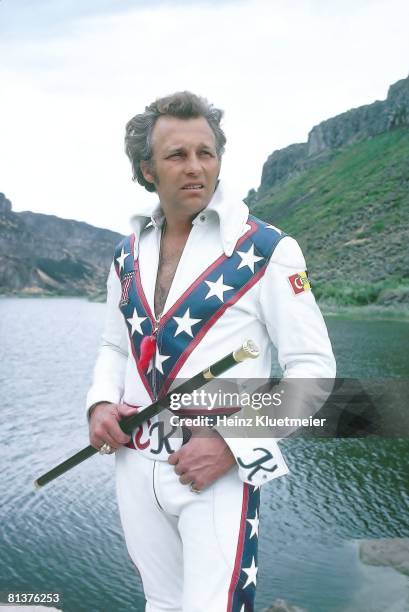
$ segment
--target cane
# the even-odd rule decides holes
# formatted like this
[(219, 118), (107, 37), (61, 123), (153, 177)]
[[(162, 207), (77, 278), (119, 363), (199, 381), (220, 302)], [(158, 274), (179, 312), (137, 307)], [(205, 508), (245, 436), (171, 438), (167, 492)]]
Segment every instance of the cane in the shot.
[[(158, 399), (139, 413), (127, 417), (120, 421), (119, 424), (123, 432), (129, 434), (137, 427), (147, 420), (155, 416), (168, 407), (171, 396), (175, 393), (181, 394), (186, 393), (190, 393), (206, 384), (210, 380), (219, 376), (236, 364), (241, 362), (248, 358), (257, 358), (259, 355), (259, 351), (253, 340), (248, 340), (237, 350), (232, 352), (190, 379), (174, 389), (162, 398)], [(40, 488), (85, 460), (98, 452), (93, 446), (89, 445), (67, 459), (34, 481), (34, 486), (36, 489)]]

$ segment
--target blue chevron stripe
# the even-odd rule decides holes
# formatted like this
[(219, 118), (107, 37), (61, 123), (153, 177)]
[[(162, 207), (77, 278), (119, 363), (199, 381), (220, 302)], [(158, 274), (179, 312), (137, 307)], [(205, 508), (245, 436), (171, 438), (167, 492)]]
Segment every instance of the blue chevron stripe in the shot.
[[(171, 316), (164, 315), (157, 332), (157, 345), (160, 354), (168, 357), (162, 364), (163, 374), (155, 368), (145, 375), (152, 392), (165, 389), (176, 375), (182, 364), (181, 357), (192, 350), (201, 336), (206, 332), (210, 322), (218, 317), (240, 294), (252, 285), (256, 276), (263, 273), (278, 243), (287, 234), (281, 233), (253, 216), (249, 216), (248, 222), (251, 228), (238, 242), (231, 256), (222, 256), (210, 266), (200, 278), (200, 282), (193, 285), (171, 309)], [(131, 339), (136, 360), (140, 355), (140, 345), (143, 337), (153, 334), (154, 322), (141, 287), (138, 286), (138, 263), (134, 261), (133, 250), (133, 236), (128, 236), (116, 247), (114, 260), (117, 273), (124, 287), (126, 275), (136, 272), (129, 285), (128, 300), (120, 303), (120, 307), (130, 334), (131, 326), (130, 321), (135, 309), (138, 316), (146, 318), (141, 324), (142, 335), (135, 331)], [(192, 327), (193, 338), (185, 330), (176, 335), (178, 324), (174, 317), (181, 318), (189, 311), (190, 318), (198, 320)], [(223, 301), (216, 295), (211, 295), (210, 288), (221, 279), (226, 288), (222, 293)], [(249, 265), (244, 264), (242, 255), (247, 253), (253, 249), (254, 272)], [(121, 267), (118, 261), (122, 253), (127, 254)]]

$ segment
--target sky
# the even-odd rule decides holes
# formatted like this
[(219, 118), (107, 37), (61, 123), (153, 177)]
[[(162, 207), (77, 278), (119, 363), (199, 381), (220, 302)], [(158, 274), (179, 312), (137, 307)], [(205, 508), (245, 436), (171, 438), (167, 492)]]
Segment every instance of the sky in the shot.
[(12, 202), (14, 211), (29, 210), (79, 220), (129, 234), (129, 218), (147, 202), (158, 199), (131, 180), (130, 164), (123, 150), (124, 123), (158, 97), (180, 90), (191, 90), (225, 111), (223, 126), (228, 140), (221, 175), (225, 197), (243, 199), (250, 188), (259, 187), (263, 164), (271, 152), (297, 142), (305, 142), (313, 125), (349, 109), (386, 98), (389, 85), (409, 75), (408, 0), (236, 0), (232, 1), (80, 0), (0, 0), (0, 189)]

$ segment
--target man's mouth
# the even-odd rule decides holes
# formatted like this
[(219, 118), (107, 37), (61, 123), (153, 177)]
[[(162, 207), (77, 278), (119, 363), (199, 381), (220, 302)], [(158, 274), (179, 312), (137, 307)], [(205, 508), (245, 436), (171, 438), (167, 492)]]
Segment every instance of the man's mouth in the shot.
[(181, 189), (188, 190), (199, 190), (204, 188), (204, 185), (199, 183), (195, 183), (197, 184), (190, 184), (186, 185)]

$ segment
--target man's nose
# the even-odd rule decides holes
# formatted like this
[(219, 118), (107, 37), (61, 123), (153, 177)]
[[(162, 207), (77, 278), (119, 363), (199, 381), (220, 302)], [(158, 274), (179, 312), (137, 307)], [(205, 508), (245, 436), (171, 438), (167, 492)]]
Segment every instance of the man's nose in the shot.
[(200, 172), (201, 168), (200, 161), (198, 157), (195, 153), (190, 154), (186, 159), (186, 164), (185, 169), (188, 174), (196, 174), (196, 173)]

